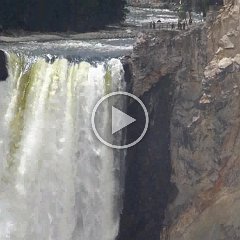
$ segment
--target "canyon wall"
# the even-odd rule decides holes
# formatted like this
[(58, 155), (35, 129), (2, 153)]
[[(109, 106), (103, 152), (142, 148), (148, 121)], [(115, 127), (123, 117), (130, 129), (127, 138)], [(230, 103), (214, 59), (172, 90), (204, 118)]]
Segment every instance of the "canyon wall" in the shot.
[(235, 0), (228, 3), (219, 13), (216, 19), (211, 22), (194, 27), (185, 32), (169, 31), (163, 31), (152, 34), (139, 33), (132, 57), (133, 71), (133, 79), (132, 92), (141, 98), (147, 106), (150, 116), (150, 131), (137, 150), (129, 150), (128, 169), (126, 181), (126, 191), (125, 206), (122, 219), (120, 239), (139, 240), (143, 239), (154, 240), (162, 239), (167, 240), (200, 240), (204, 239), (215, 240), (234, 240), (240, 239), (240, 189), (240, 103), (239, 99), (240, 89), (240, 0)]

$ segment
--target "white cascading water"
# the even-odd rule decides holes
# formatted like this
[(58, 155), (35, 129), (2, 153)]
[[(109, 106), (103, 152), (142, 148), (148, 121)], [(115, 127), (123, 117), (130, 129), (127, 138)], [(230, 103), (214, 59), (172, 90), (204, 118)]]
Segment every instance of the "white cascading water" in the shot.
[[(117, 237), (119, 222), (119, 215), (120, 181), (116, 172), (120, 171), (121, 159), (113, 150), (105, 146), (97, 140), (92, 131), (90, 118), (92, 110), (96, 102), (109, 91), (124, 90), (122, 63), (117, 59), (113, 59), (106, 62), (93, 65), (86, 62), (76, 63), (70, 63), (65, 59), (58, 59), (51, 63), (47, 63), (43, 58), (31, 59), (25, 56), (7, 53), (9, 76), (7, 81), (0, 83), (0, 199), (0, 240), (113, 240)], [(109, 123), (109, 112), (107, 108), (97, 120), (104, 127)]]

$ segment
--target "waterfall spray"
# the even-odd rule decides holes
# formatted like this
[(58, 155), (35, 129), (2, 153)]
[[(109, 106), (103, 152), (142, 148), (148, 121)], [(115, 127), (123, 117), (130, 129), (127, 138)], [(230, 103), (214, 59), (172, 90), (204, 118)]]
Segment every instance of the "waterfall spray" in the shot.
[[(90, 123), (91, 112), (96, 102), (109, 91), (124, 90), (123, 75), (123, 68), (120, 60), (114, 59), (104, 62), (93, 64), (86, 62), (70, 63), (65, 59), (57, 59), (51, 64), (40, 58), (30, 58), (23, 55), (7, 53), (9, 77), (6, 82), (0, 82), (0, 92), (6, 96), (0, 98), (0, 181), (0, 240), (31, 240), (114, 240), (118, 232), (120, 206), (117, 203), (120, 197), (119, 185), (120, 181), (114, 172), (120, 169), (122, 159), (111, 149), (100, 143), (93, 134)], [(107, 108), (98, 119), (104, 128), (109, 118), (109, 113)]]

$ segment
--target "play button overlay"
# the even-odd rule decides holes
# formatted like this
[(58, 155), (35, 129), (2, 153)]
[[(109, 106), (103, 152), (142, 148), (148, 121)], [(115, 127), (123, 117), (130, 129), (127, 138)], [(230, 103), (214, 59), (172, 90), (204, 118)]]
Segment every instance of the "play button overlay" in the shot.
[[(144, 136), (146, 134), (149, 122), (149, 118), (147, 110), (144, 104), (139, 98), (132, 94), (125, 92), (114, 92), (107, 95), (100, 99), (96, 104), (93, 109), (91, 119), (92, 128), (94, 133), (99, 141), (105, 145), (111, 148), (118, 149), (125, 149), (133, 146), (140, 142)], [(132, 111), (130, 106), (130, 112), (127, 112), (126, 107), (127, 103), (131, 103)], [(128, 132), (131, 137), (126, 137)]]
[(137, 120), (133, 118), (116, 108), (114, 107), (112, 107), (112, 134), (116, 133), (117, 132), (126, 127), (132, 123), (136, 121)]

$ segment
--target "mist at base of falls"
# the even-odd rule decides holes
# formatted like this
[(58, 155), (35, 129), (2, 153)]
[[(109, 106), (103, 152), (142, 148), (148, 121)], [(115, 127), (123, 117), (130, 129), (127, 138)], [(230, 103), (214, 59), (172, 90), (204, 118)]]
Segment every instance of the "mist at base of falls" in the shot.
[[(119, 59), (113, 59), (93, 64), (86, 62), (70, 63), (65, 59), (57, 59), (52, 63), (47, 63), (42, 57), (30, 58), (20, 54), (7, 53), (9, 77), (6, 82), (0, 82), (0, 186), (0, 240), (114, 240), (118, 233), (122, 186), (120, 176), (124, 159), (120, 154), (105, 146), (97, 140), (92, 130), (90, 121), (92, 110), (97, 101), (108, 92), (124, 90), (124, 69)], [(103, 128), (109, 124), (109, 109), (106, 108), (97, 121), (101, 123)], [(106, 75), (111, 76), (111, 81), (106, 81)], [(113, 139), (119, 142), (123, 139)]]

